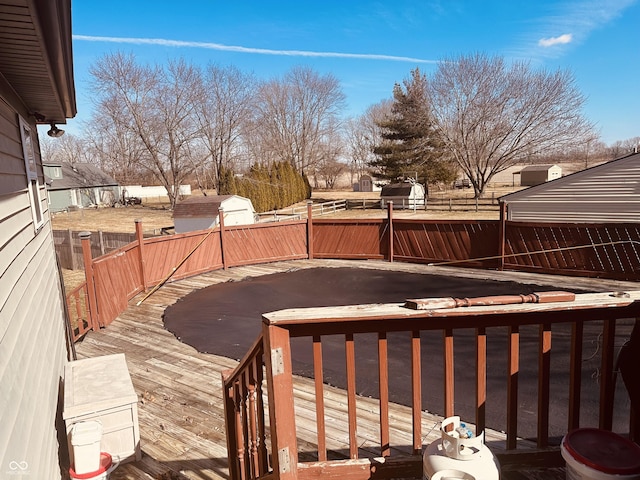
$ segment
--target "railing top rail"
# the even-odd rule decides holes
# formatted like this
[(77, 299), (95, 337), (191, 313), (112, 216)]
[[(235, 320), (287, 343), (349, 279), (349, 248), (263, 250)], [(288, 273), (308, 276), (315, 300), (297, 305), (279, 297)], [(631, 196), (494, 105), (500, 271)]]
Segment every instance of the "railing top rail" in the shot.
[[(570, 322), (582, 318), (592, 318), (594, 313), (599, 319), (616, 318), (630, 313), (640, 315), (640, 289), (636, 291), (575, 294), (575, 300), (546, 303), (526, 303), (503, 305), (496, 304), (477, 306), (429, 309), (420, 310), (406, 307), (407, 303), (371, 304), (359, 305), (286, 309), (263, 314), (263, 321), (268, 325), (275, 325), (289, 329), (293, 334), (308, 335), (303, 327), (320, 326), (325, 333), (338, 333), (343, 329), (347, 331), (354, 331), (354, 327), (347, 326), (358, 322), (382, 322), (374, 331), (382, 330), (393, 331), (412, 329), (421, 330), (448, 328), (470, 328), (484, 326), (505, 326), (517, 324), (541, 324), (540, 314), (544, 315), (544, 323)], [(621, 311), (627, 307), (632, 307), (633, 312)]]
[(249, 365), (256, 355), (262, 352), (263, 348), (263, 336), (261, 333), (254, 342), (251, 347), (244, 356), (237, 366), (232, 369), (227, 370), (222, 372), (222, 375), (225, 386), (232, 384), (235, 379), (237, 372), (241, 371)]
[(79, 291), (88, 289), (87, 288), (87, 283), (88, 282), (84, 281), (83, 282), (71, 290), (66, 293), (66, 297), (69, 298), (77, 294)]

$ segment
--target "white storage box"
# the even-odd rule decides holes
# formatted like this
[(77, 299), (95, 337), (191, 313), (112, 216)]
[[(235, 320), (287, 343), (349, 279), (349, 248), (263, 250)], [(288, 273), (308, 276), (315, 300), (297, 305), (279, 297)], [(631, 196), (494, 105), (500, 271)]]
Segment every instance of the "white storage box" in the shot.
[(74, 464), (73, 449), (71, 442), (71, 431), (76, 423), (97, 419), (102, 425), (102, 434), (101, 451), (109, 453), (115, 462), (124, 462), (141, 459), (137, 405), (138, 398), (133, 387), (126, 363), (124, 353), (69, 362), (65, 367), (63, 419), (65, 423), (72, 465)]

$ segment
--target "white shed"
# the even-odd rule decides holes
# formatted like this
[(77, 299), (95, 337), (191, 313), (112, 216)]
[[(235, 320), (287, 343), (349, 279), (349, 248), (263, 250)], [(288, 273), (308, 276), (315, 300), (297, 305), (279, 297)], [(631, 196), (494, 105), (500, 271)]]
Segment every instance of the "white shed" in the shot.
[(381, 191), (381, 187), (378, 186), (375, 178), (370, 175), (365, 174), (358, 179), (358, 183), (353, 184), (353, 190), (357, 192), (376, 192)]
[(381, 196), (381, 204), (384, 209), (386, 203), (392, 201), (395, 208), (399, 209), (406, 208), (412, 208), (410, 209), (420, 208), (424, 209), (426, 205), (426, 198), (424, 186), (418, 183), (410, 181), (404, 181), (404, 182), (389, 184), (382, 187)]
[(562, 177), (562, 170), (560, 166), (556, 165), (532, 165), (523, 168), (520, 172), (520, 184), (523, 186), (534, 186)]
[(204, 230), (212, 228), (219, 224), (219, 211), (222, 207), (224, 214), (224, 225), (227, 226), (251, 224), (255, 223), (255, 211), (250, 199), (234, 195), (216, 195), (214, 196), (190, 197), (178, 203), (175, 208), (173, 213), (175, 232), (180, 233), (199, 230)]
[(558, 179), (503, 196), (499, 199), (507, 204), (507, 219), (516, 221), (594, 223), (621, 222), (640, 222), (640, 153), (636, 153), (565, 176)]

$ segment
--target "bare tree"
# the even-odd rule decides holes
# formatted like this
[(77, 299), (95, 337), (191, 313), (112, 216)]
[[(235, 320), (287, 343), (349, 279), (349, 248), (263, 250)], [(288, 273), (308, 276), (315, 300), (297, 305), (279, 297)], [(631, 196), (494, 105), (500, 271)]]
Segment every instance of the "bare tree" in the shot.
[(609, 148), (610, 154), (610, 158), (614, 159), (631, 153), (640, 151), (640, 136), (638, 137), (634, 137), (624, 140), (620, 140), (613, 143)]
[(179, 187), (193, 171), (194, 163), (190, 155), (190, 147), (198, 137), (201, 131), (194, 112), (198, 98), (199, 76), (197, 69), (181, 60), (169, 62), (166, 67), (138, 66), (133, 56), (117, 53), (107, 55), (97, 62), (91, 69), (98, 98), (96, 113), (108, 117), (113, 124), (117, 124), (135, 135), (143, 149), (140, 161), (141, 166), (150, 171), (167, 191), (171, 205), (175, 206), (179, 192)]
[[(201, 97), (196, 109), (198, 122), (201, 129), (201, 138), (208, 155), (214, 188), (218, 191), (221, 172), (225, 169), (236, 169), (236, 162), (243, 154), (241, 139), (244, 126), (249, 120), (251, 111), (256, 82), (252, 76), (244, 74), (236, 68), (231, 66), (225, 68), (214, 65), (209, 65), (204, 73), (200, 93)], [(199, 174), (199, 168), (194, 171)]]
[(92, 127), (87, 133), (89, 148), (92, 155), (96, 160), (102, 170), (108, 173), (122, 185), (129, 185), (143, 182), (144, 172), (142, 165), (145, 149), (138, 136), (127, 125), (120, 122), (114, 122), (111, 117), (100, 114), (93, 114), (91, 122)]
[(557, 151), (580, 145), (594, 130), (581, 113), (585, 99), (575, 85), (574, 77), (566, 71), (533, 71), (527, 63), (515, 63), (508, 66), (502, 58), (477, 54), (442, 61), (429, 83), (430, 99), (437, 128), (448, 150), (472, 184), (477, 197), (483, 193), (485, 187), (494, 175), (517, 163), (532, 153)]
[(350, 119), (345, 126), (346, 138), (346, 142), (350, 160), (350, 169), (353, 183), (361, 176), (368, 173), (370, 169), (369, 165), (374, 159), (373, 148), (382, 141), (380, 123), (391, 114), (392, 100), (383, 100), (383, 101), (368, 108), (365, 113), (358, 117)]
[(344, 156), (345, 144), (343, 136), (337, 127), (330, 129), (330, 133), (324, 138), (320, 148), (320, 154), (317, 162), (313, 167), (313, 176), (316, 189), (319, 185), (318, 182), (322, 180), (326, 189), (334, 188), (340, 176), (345, 170), (346, 164), (341, 160)]
[(90, 162), (90, 153), (85, 142), (82, 137), (78, 137), (68, 133), (56, 139), (46, 136), (41, 136), (40, 141), (42, 155), (45, 162), (85, 163)]
[(278, 161), (289, 161), (299, 172), (304, 172), (321, 158), (323, 141), (339, 126), (337, 119), (345, 98), (340, 88), (338, 80), (331, 75), (322, 76), (308, 67), (296, 67), (286, 74), (283, 80), (272, 80), (265, 83), (258, 89), (253, 125), (253, 135), (259, 142), (259, 150), (271, 152), (270, 157)]

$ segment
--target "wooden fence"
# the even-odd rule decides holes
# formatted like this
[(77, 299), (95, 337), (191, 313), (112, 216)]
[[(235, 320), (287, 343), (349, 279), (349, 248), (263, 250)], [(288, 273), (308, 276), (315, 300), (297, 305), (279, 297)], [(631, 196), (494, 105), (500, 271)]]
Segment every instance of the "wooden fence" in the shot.
[[(472, 195), (464, 197), (458, 197), (454, 198), (442, 196), (434, 195), (427, 198), (426, 207), (417, 208), (420, 210), (433, 211), (498, 211), (500, 207), (496, 197), (475, 199)], [(350, 199), (344, 200), (346, 210), (367, 209), (381, 209), (385, 208), (385, 203), (379, 198), (372, 198)], [(395, 202), (394, 208), (399, 209), (403, 208), (403, 204)], [(405, 208), (414, 208), (409, 206), (409, 200)]]
[[(73, 270), (83, 269), (83, 255), (80, 237), (80, 231), (64, 230), (54, 230), (53, 233), (55, 248), (57, 254), (62, 268)], [(135, 234), (131, 233), (107, 232), (97, 231), (92, 233), (92, 257), (97, 257), (105, 254), (131, 243), (135, 240)]]
[(635, 281), (640, 280), (640, 224), (535, 224), (505, 221), (503, 212), (501, 221), (442, 221), (393, 219), (393, 204), (388, 204), (386, 219), (314, 219), (309, 204), (307, 219), (230, 227), (221, 226), (211, 230), (145, 239), (141, 223), (137, 223), (135, 241), (97, 259), (90, 235), (85, 235), (82, 245), (87, 277), (87, 296), (90, 307), (83, 309), (93, 317), (85, 320), (88, 325), (106, 326), (127, 307), (127, 303), (133, 296), (171, 278), (176, 279), (233, 266), (306, 258), (357, 259), (381, 259), (483, 268), (505, 269), (599, 277)]

